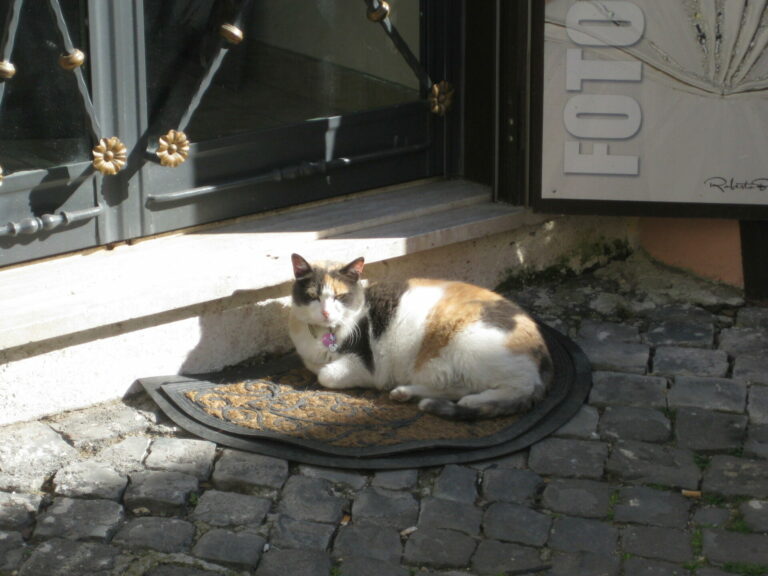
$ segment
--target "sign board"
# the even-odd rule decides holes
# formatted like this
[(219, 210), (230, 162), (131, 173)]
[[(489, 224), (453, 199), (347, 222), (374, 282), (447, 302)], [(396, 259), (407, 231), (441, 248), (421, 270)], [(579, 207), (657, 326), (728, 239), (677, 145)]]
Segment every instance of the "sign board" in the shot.
[(761, 24), (768, 19), (765, 3), (732, 1), (608, 0), (599, 1), (551, 0), (545, 1), (541, 123), (541, 185), (537, 206), (542, 209), (560, 209), (583, 204), (596, 211), (690, 214), (748, 217), (768, 216), (768, 27)]

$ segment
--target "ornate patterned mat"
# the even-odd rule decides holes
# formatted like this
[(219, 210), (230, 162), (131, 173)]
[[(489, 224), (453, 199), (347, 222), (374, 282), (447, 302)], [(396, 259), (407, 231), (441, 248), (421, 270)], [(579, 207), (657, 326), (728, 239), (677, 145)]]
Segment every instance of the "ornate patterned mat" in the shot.
[(555, 430), (573, 416), (583, 402), (591, 386), (591, 371), (586, 357), (573, 342), (550, 328), (542, 326), (555, 366), (555, 378), (547, 397), (530, 411), (521, 415), (472, 422), (450, 421), (420, 412), (415, 404), (392, 402), (386, 393), (362, 389), (335, 391), (319, 387), (313, 374), (302, 368), (297, 357), (289, 357), (246, 373), (224, 373), (195, 377), (174, 376), (142, 379), (141, 384), (172, 420), (192, 433), (228, 446), (279, 456), (297, 461), (344, 467), (373, 468), (431, 465), (450, 462), (463, 462), (508, 453), (522, 448)]

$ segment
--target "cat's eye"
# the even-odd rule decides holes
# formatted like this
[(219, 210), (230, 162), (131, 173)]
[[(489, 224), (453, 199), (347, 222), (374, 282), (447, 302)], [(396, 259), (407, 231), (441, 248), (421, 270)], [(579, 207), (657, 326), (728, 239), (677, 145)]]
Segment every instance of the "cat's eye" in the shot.
[(348, 304), (351, 300), (351, 294), (349, 293), (342, 293), (344, 294), (339, 294), (335, 295), (335, 299), (343, 304)]

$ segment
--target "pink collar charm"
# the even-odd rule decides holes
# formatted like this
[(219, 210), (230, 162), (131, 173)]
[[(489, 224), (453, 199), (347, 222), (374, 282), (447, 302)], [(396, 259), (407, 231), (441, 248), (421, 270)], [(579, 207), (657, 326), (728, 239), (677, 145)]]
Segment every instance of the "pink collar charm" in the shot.
[(336, 352), (338, 348), (337, 343), (337, 339), (334, 333), (328, 332), (323, 334), (321, 340), (322, 344), (332, 352)]

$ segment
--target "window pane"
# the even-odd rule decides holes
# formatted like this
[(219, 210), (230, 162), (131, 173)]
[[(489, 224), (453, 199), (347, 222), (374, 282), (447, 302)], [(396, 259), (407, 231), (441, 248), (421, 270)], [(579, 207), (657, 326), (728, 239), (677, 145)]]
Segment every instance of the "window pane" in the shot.
[[(380, 25), (368, 21), (366, 3), (361, 0), (256, 0), (244, 10), (240, 26), (244, 34), (243, 42), (228, 49), (221, 66), (203, 96), (186, 131), (191, 140), (197, 141), (298, 123), (308, 119), (346, 114), (413, 101), (419, 98), (418, 80)], [(175, 128), (198, 90), (199, 83), (217, 52), (219, 25), (233, 20), (241, 2), (234, 0), (177, 0), (169, 2), (145, 2), (150, 111), (156, 134)], [(391, 20), (417, 56), (419, 43), (419, 1), (392, 0)], [(174, 108), (175, 117), (162, 108)], [(160, 115), (168, 120), (157, 122)]]
[[(57, 62), (64, 50), (55, 19), (47, 3), (27, 1), (21, 10), (12, 51), (9, 58), (17, 71), (13, 77), (0, 82), (0, 164), (6, 174), (23, 170), (42, 169), (89, 159), (90, 143), (83, 104), (73, 72), (62, 69)], [(63, 12), (73, 44), (87, 54), (86, 10), (84, 2), (67, 1), (62, 3)], [(0, 38), (8, 38), (10, 32), (8, 19), (10, 0), (1, 0), (0, 5), (0, 30), (8, 32), (4, 35), (0, 31)], [(87, 58), (83, 70), (87, 73)]]

